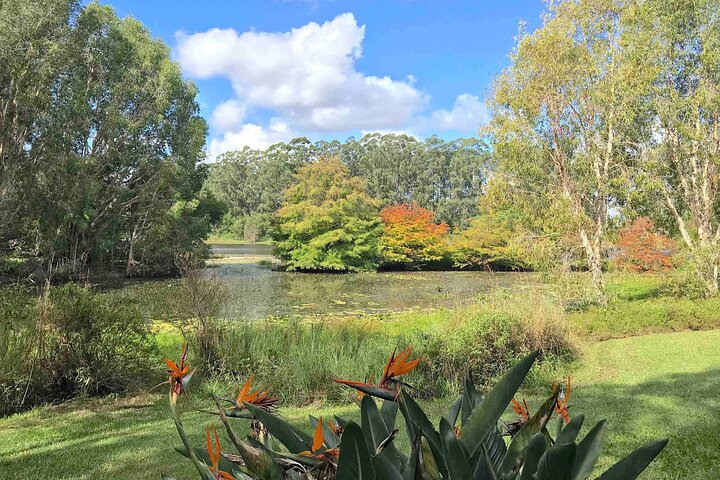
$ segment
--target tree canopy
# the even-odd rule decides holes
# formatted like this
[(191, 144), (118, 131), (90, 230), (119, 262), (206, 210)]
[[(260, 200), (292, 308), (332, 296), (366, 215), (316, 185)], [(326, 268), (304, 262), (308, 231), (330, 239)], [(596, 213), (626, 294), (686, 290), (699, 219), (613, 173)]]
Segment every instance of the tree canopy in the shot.
[(317, 270), (360, 271), (373, 270), (377, 267), (379, 259), (379, 240), (382, 229), (378, 215), (379, 203), (365, 192), (365, 183), (361, 178), (351, 176), (348, 168), (335, 157), (329, 157), (301, 167), (295, 177), (297, 182), (286, 190), (282, 207), (277, 212), (276, 225), (273, 235), (277, 254), (288, 270)]
[(208, 194), (200, 194), (207, 171), (201, 163), (207, 127), (199, 112), (195, 86), (183, 79), (179, 66), (171, 60), (168, 47), (152, 37), (141, 23), (131, 18), (119, 19), (110, 7), (92, 3), (82, 8), (78, 2), (63, 0), (22, 1), (10, 0), (0, 3), (0, 161), (0, 238), (3, 247), (34, 254), (50, 267), (64, 265), (76, 273), (89, 264), (125, 263), (129, 274), (171, 269), (174, 249), (197, 247), (211, 222), (222, 214), (222, 207)]

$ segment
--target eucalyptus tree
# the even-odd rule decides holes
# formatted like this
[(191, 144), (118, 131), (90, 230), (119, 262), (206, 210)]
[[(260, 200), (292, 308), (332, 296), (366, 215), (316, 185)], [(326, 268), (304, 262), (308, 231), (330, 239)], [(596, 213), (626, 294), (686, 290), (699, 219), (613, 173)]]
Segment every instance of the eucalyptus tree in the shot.
[(625, 50), (621, 47), (625, 39), (623, 23), (626, 10), (621, 2), (614, 0), (579, 0), (550, 4), (541, 28), (531, 34), (521, 34), (511, 57), (513, 63), (496, 78), (491, 98), (493, 117), (489, 130), (501, 171), (510, 175), (519, 189), (551, 191), (561, 197), (572, 219), (572, 228), (582, 244), (598, 300), (605, 304), (603, 272), (603, 244), (612, 196), (611, 188), (619, 166), (626, 162), (628, 154), (624, 144), (632, 135), (638, 97), (633, 91), (640, 87), (623, 58)]
[[(59, 0), (24, 2), (12, 0), (0, 2), (1, 54), (9, 58), (11, 67), (0, 74), (0, 104), (3, 126), (0, 137), (3, 183), (8, 182), (13, 188), (2, 187), (0, 207), (5, 218), (17, 211), (13, 225), (6, 221), (1, 237), (16, 240), (51, 264), (64, 263), (77, 272), (89, 262), (111, 262), (125, 256), (129, 274), (142, 264), (172, 263), (172, 251), (180, 247), (176, 241), (190, 242), (183, 249), (199, 241), (187, 236), (188, 218), (200, 214), (207, 223), (217, 214), (207, 195), (199, 195), (207, 173), (201, 163), (207, 127), (199, 112), (194, 85), (183, 80), (179, 66), (171, 60), (168, 46), (152, 37), (141, 23), (131, 18), (119, 19), (111, 8), (93, 3), (81, 8), (78, 3)], [(8, 166), (20, 171), (23, 175), (7, 174)], [(151, 232), (164, 232), (160, 238), (149, 238)]]
[(50, 105), (51, 99), (49, 92), (66, 54), (59, 46), (69, 33), (71, 19), (75, 18), (78, 11), (77, 2), (69, 0), (40, 0), (33, 2), (18, 0), (5, 0), (0, 3), (0, 97), (0, 240), (8, 240), (11, 232), (18, 232), (26, 226), (24, 218), (33, 188), (33, 176), (42, 163), (38, 152), (26, 147), (36, 139), (35, 124)]
[(648, 79), (646, 97), (652, 115), (647, 120), (645, 137), (639, 140), (641, 155), (640, 169), (637, 177), (647, 181), (644, 185), (649, 198), (655, 197), (671, 216), (684, 243), (692, 256), (692, 263), (709, 296), (718, 295), (720, 269), (720, 0), (700, 0), (689, 2), (674, 0), (647, 0), (635, 12), (635, 32), (632, 38), (634, 48), (643, 54), (635, 56), (635, 70)]

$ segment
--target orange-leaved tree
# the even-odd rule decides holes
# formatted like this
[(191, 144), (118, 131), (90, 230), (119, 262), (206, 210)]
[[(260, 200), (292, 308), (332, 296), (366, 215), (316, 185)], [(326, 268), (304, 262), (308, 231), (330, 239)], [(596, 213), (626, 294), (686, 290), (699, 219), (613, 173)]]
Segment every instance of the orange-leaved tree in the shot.
[(446, 223), (436, 223), (434, 213), (430, 210), (421, 207), (416, 204), (400, 204), (385, 207), (380, 213), (384, 226), (384, 231), (380, 242), (384, 259), (389, 264), (404, 264), (423, 263), (441, 260), (446, 252), (446, 237), (449, 229)]
[(620, 230), (620, 236), (617, 244), (620, 250), (616, 262), (619, 267), (634, 272), (663, 271), (672, 268), (672, 251), (675, 246), (673, 240), (661, 234), (657, 230), (653, 221), (646, 217), (639, 217), (631, 224)]

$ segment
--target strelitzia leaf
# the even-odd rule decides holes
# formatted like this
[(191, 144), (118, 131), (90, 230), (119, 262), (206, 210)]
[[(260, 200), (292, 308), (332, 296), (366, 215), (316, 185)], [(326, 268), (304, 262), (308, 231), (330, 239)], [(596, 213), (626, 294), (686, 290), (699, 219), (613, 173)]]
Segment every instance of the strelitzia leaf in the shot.
[(440, 443), (440, 435), (434, 428), (421, 408), (412, 397), (403, 391), (400, 395), (399, 402), (401, 411), (408, 425), (412, 426), (416, 434), (421, 433), (428, 443), (432, 450), (437, 467), (442, 476), (447, 476), (447, 470), (442, 455), (442, 447)]
[(603, 420), (596, 425), (583, 439), (578, 445), (577, 450), (577, 455), (573, 471), (573, 480), (584, 480), (588, 478), (592, 472), (602, 451), (607, 430), (606, 422)]
[(312, 438), (304, 432), (294, 427), (287, 422), (272, 414), (249, 403), (245, 402), (245, 407), (267, 428), (269, 432), (293, 454), (298, 454), (304, 451), (310, 450), (312, 445)]
[(540, 459), (535, 477), (536, 480), (572, 480), (572, 467), (576, 454), (576, 446), (573, 442), (569, 444), (555, 445), (546, 451)]
[(547, 447), (547, 441), (545, 436), (541, 433), (536, 433), (530, 440), (526, 449), (524, 462), (522, 466), (522, 471), (521, 480), (532, 480), (535, 473), (536, 473), (540, 459), (545, 452)]
[(473, 476), (473, 472), (466, 454), (464, 450), (456, 436), (452, 426), (446, 418), (442, 418), (440, 422), (440, 435), (443, 453), (450, 480), (460, 480), (471, 479)]
[(632, 480), (638, 477), (642, 472), (664, 448), (668, 444), (668, 439), (662, 439), (648, 444), (634, 451), (614, 465), (600, 476), (597, 480)]
[(521, 456), (533, 435), (543, 430), (551, 417), (557, 400), (558, 390), (555, 390), (553, 394), (548, 398), (538, 410), (522, 427), (517, 433), (510, 444), (502, 466), (503, 471), (507, 471), (516, 468), (521, 461)]
[(463, 433), (461, 437), (461, 441), (471, 457), (475, 458), (482, 441), (490, 430), (496, 427), (498, 421), (522, 383), (537, 357), (538, 352), (533, 352), (508, 371), (484, 398), (480, 405), (475, 408), (465, 424), (463, 422)]
[(361, 429), (356, 423), (351, 421), (345, 427), (339, 449), (341, 453), (338, 461), (337, 478), (348, 480), (375, 480), (376, 476), (372, 459), (369, 452)]
[(574, 416), (570, 422), (565, 426), (557, 436), (556, 441), (559, 444), (575, 442), (578, 434), (584, 422), (584, 415), (580, 414)]
[(440, 480), (442, 476), (439, 470), (439, 465), (438, 460), (441, 460), (433, 454), (433, 450), (427, 438), (423, 436), (421, 439), (421, 446), (422, 460), (421, 465), (423, 474), (422, 478), (429, 480)]
[(459, 396), (452, 405), (449, 410), (444, 417), (452, 427), (455, 425), (459, 416), (459, 415), (463, 400), (463, 396)]

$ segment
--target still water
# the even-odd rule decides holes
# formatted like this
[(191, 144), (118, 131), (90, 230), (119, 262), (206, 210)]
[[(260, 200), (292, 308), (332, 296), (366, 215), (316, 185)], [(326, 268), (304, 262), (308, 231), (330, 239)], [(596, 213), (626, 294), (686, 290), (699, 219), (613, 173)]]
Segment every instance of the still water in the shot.
[(460, 272), (456, 271), (388, 272), (350, 274), (317, 274), (280, 272), (256, 262), (263, 259), (272, 259), (272, 245), (218, 245), (212, 247), (219, 263), (209, 271), (225, 280), (230, 290), (230, 299), (226, 307), (227, 317), (256, 319), (274, 315), (307, 315), (324, 314), (345, 315), (361, 313), (381, 313), (460, 306), (475, 301), (477, 297), (495, 288), (516, 289), (536, 282), (535, 275), (524, 273)]

